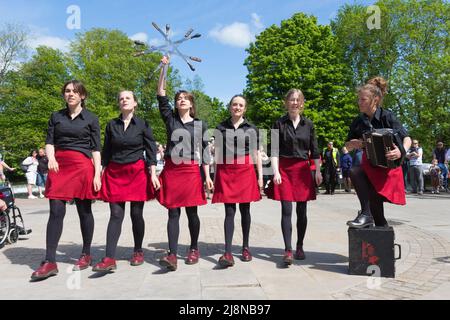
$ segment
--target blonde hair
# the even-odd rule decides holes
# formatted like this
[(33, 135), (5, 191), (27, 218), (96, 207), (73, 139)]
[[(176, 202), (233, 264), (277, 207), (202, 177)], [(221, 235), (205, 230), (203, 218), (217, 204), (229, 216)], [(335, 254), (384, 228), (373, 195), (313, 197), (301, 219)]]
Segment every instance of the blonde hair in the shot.
[(365, 85), (361, 86), (357, 89), (358, 94), (362, 91), (368, 91), (372, 94), (372, 99), (376, 97), (380, 98), (379, 99), (379, 105), (381, 105), (384, 97), (387, 93), (387, 91), (388, 87), (387, 82), (383, 77), (377, 76), (378, 77), (371, 78)]
[(289, 90), (285, 96), (284, 101), (285, 105), (286, 105), (291, 96), (297, 93), (304, 103), (304, 95), (302, 91), (299, 89), (293, 88)]

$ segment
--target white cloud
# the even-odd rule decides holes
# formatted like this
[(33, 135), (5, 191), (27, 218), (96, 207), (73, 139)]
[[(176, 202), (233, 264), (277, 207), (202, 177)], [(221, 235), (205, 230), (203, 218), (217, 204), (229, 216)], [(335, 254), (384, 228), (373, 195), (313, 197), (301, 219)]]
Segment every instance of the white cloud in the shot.
[(50, 47), (54, 49), (58, 49), (66, 53), (69, 49), (70, 42), (69, 40), (58, 37), (50, 36), (39, 35), (39, 36), (31, 38), (28, 41), (28, 45), (33, 49), (35, 49), (40, 46), (45, 46)]
[(251, 15), (252, 19), (252, 22), (255, 28), (259, 30), (264, 29), (264, 26), (261, 21), (261, 17), (257, 14), (256, 13), (252, 13)]
[(209, 35), (224, 44), (244, 48), (248, 46), (254, 39), (254, 34), (250, 30), (249, 25), (244, 23), (239, 22), (235, 22), (230, 25), (223, 27), (217, 26), (209, 32)]
[(215, 39), (221, 43), (227, 45), (244, 48), (248, 46), (252, 42), (255, 40), (256, 34), (264, 28), (264, 26), (261, 21), (261, 17), (255, 13), (251, 13), (251, 23), (235, 22), (229, 25), (225, 26), (218, 25), (213, 29), (209, 32), (209, 36)]
[(138, 33), (137, 33), (131, 36), (130, 39), (134, 41), (136, 40), (146, 43), (148, 40), (148, 35), (146, 33), (142, 32)]
[(149, 40), (148, 44), (151, 46), (160, 46), (166, 43), (165, 42), (161, 37), (161, 39), (157, 38), (153, 38)]

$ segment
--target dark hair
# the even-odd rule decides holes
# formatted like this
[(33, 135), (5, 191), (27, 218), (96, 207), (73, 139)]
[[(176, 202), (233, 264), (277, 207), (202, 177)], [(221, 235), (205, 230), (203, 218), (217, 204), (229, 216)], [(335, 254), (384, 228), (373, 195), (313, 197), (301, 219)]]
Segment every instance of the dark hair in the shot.
[(247, 99), (241, 94), (237, 94), (235, 95), (231, 98), (229, 103), (228, 104), (228, 108), (230, 108), (234, 99), (238, 97), (242, 98), (245, 102), (245, 107), (247, 107)]
[(30, 151), (30, 156), (32, 156), (35, 151), (38, 156), (38, 150), (34, 149)]
[(181, 90), (177, 92), (175, 96), (175, 104), (174, 113), (177, 114), (178, 114), (178, 110), (176, 107), (176, 103), (181, 94), (184, 94), (187, 99), (191, 102), (192, 106), (190, 109), (189, 113), (192, 118), (195, 118), (196, 114), (195, 99), (193, 94), (189, 92), (184, 90)]
[(85, 100), (86, 100), (88, 96), (88, 92), (87, 90), (81, 81), (77, 80), (71, 80), (67, 82), (66, 82), (62, 88), (61, 92), (63, 96), (64, 96), (66, 88), (69, 84), (72, 84), (74, 88), (74, 91), (78, 92), (81, 95), (79, 96), (84, 96), (84, 99), (82, 99), (81, 104), (82, 107), (85, 108)]

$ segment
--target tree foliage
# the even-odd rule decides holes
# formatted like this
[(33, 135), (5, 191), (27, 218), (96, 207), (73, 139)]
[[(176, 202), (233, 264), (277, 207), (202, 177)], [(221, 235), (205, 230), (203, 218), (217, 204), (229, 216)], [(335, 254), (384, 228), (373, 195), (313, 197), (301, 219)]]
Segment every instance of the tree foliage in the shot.
[[(157, 141), (165, 143), (165, 126), (160, 117), (156, 100), (156, 83), (158, 75), (154, 75), (150, 81), (149, 76), (159, 63), (160, 56), (156, 53), (137, 58), (132, 55), (135, 51), (134, 43), (122, 32), (117, 30), (93, 29), (84, 33), (80, 33), (71, 44), (70, 51), (66, 53), (46, 47), (39, 47), (29, 61), (21, 65), (17, 70), (9, 72), (0, 88), (0, 127), (1, 151), (6, 157), (7, 163), (16, 167), (28, 154), (31, 149), (44, 146), (48, 121), (51, 113), (64, 107), (64, 102), (61, 96), (61, 87), (67, 80), (78, 79), (84, 83), (88, 91), (87, 108), (99, 116), (101, 128), (105, 128), (108, 121), (119, 115), (117, 96), (120, 90), (133, 90), (138, 99), (137, 115), (145, 119), (150, 123)], [(197, 98), (199, 114), (212, 125), (216, 124), (221, 116), (222, 104), (216, 99), (210, 98), (199, 89), (193, 92)], [(177, 71), (169, 67), (169, 77), (167, 87), (168, 97), (173, 96), (176, 88), (180, 88), (182, 83)], [(199, 87), (201, 78), (195, 78), (193, 84)]]
[(298, 88), (302, 90), (305, 96), (305, 115), (315, 123), (317, 133), (321, 146), (328, 140), (334, 140), (338, 145), (343, 143), (346, 137), (349, 124), (357, 112), (353, 90), (349, 85), (348, 68), (343, 64), (337, 48), (337, 39), (332, 33), (330, 27), (318, 25), (316, 17), (298, 13), (289, 19), (282, 21), (280, 26), (272, 25), (264, 31), (257, 37), (256, 42), (251, 44), (248, 50), (249, 55), (245, 62), (248, 70), (246, 95), (249, 99), (249, 116), (257, 124), (263, 128), (268, 129), (272, 127), (273, 122), (285, 112), (283, 104), (284, 96), (290, 88)]
[(450, 20), (450, 4), (442, 0), (421, 1), (417, 0), (382, 0), (375, 3), (381, 10), (381, 28), (369, 30), (366, 23), (369, 16), (365, 8), (359, 5), (345, 5), (340, 9), (336, 18), (331, 24), (334, 32), (339, 39), (338, 44), (347, 64), (352, 68), (353, 85), (361, 84), (372, 76), (381, 75), (389, 80), (390, 91), (383, 104), (396, 113), (409, 130), (412, 137), (419, 139), (428, 152), (428, 158), (437, 138), (445, 141), (448, 146), (450, 133), (450, 108), (449, 104), (450, 64), (449, 38)]

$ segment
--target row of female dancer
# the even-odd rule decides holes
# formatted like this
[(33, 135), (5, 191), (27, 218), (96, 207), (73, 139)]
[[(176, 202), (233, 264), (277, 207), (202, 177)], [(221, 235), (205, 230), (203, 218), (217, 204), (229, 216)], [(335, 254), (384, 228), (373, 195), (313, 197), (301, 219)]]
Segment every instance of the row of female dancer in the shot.
[[(207, 203), (199, 168), (200, 161), (206, 176), (206, 187), (215, 189), (213, 203), (225, 203), (225, 253), (218, 259), (222, 267), (233, 267), (232, 242), (236, 204), (239, 204), (243, 232), (242, 261), (252, 261), (252, 255), (249, 248), (250, 214), (250, 203), (261, 199), (262, 177), (262, 163), (258, 145), (247, 142), (238, 149), (226, 142), (226, 137), (238, 130), (245, 132), (258, 129), (245, 119), (246, 101), (242, 95), (233, 96), (229, 105), (230, 118), (215, 128), (222, 133), (223, 143), (216, 151), (216, 156), (229, 158), (218, 162), (214, 183), (209, 176), (209, 159), (197, 156), (208, 146), (204, 136), (207, 126), (205, 122), (196, 118), (193, 94), (185, 91), (178, 92), (175, 97), (175, 109), (171, 109), (165, 93), (165, 79), (161, 74), (157, 94), (161, 116), (165, 122), (167, 134), (167, 149), (164, 168), (159, 177), (155, 176), (156, 146), (149, 124), (135, 115), (137, 101), (132, 91), (121, 91), (118, 97), (121, 115), (107, 124), (102, 152), (100, 144), (100, 130), (98, 118), (84, 107), (87, 91), (80, 81), (70, 81), (64, 85), (62, 92), (67, 107), (52, 114), (49, 122), (46, 148), (49, 161), (49, 172), (45, 195), (50, 201), (50, 214), (47, 226), (45, 259), (30, 278), (40, 280), (57, 274), (56, 251), (62, 231), (67, 201), (74, 199), (79, 216), (83, 241), (82, 253), (73, 270), (84, 270), (92, 264), (91, 249), (94, 227), (91, 203), (93, 199), (101, 199), (109, 203), (111, 212), (107, 230), (106, 256), (92, 268), (95, 272), (107, 272), (116, 269), (115, 255), (125, 211), (125, 203), (130, 201), (134, 248), (130, 264), (136, 266), (145, 262), (142, 247), (145, 226), (143, 216), (144, 202), (155, 198), (169, 210), (167, 227), (169, 248), (168, 254), (159, 260), (160, 265), (172, 271), (177, 270), (177, 254), (181, 208), (186, 209), (191, 240), (190, 248), (185, 263), (196, 264), (201, 256), (198, 247), (200, 223), (196, 208)], [(294, 259), (305, 259), (303, 243), (307, 225), (307, 202), (316, 199), (315, 187), (309, 166), (309, 157), (320, 169), (318, 145), (313, 122), (303, 116), (305, 98), (299, 89), (291, 89), (285, 97), (286, 115), (275, 121), (274, 128), (279, 130), (279, 150), (272, 155), (274, 178), (267, 192), (269, 198), (280, 201), (282, 214), (281, 225), (285, 245), (284, 264), (291, 265)], [(352, 172), (351, 177), (361, 204), (361, 209), (355, 220), (347, 223), (353, 227), (366, 227), (374, 222), (378, 226), (387, 226), (383, 210), (383, 201), (405, 205), (405, 199), (401, 169), (373, 168), (364, 156), (363, 165)], [(387, 83), (381, 78), (375, 78), (358, 90), (360, 114), (352, 123), (348, 137), (347, 148), (361, 148), (362, 134), (370, 128), (392, 128), (403, 136), (406, 151), (409, 141), (405, 130), (390, 112), (380, 107)], [(191, 148), (177, 148), (178, 141), (171, 137), (175, 130), (189, 133)], [(297, 240), (295, 254), (291, 246), (292, 224), (292, 202), (296, 202), (297, 224)], [(386, 154), (390, 160), (401, 157), (400, 150), (396, 149)], [(316, 170), (315, 179), (318, 186), (322, 180), (320, 170)], [(172, 157), (176, 154), (185, 160), (180, 163)], [(162, 62), (167, 65), (168, 59), (163, 56)]]

